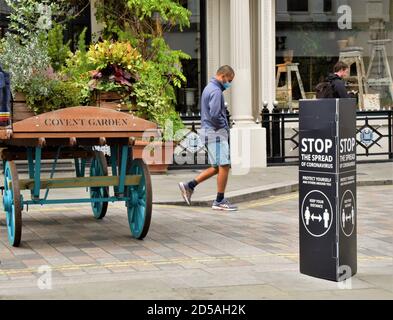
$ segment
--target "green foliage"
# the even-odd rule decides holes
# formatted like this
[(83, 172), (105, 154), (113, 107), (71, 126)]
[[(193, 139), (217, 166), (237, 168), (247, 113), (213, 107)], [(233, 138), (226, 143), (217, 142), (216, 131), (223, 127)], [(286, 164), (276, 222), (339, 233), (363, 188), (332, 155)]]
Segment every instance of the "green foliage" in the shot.
[(8, 34), (2, 41), (1, 46), (0, 63), (4, 69), (8, 71), (11, 75), (11, 83), (13, 91), (24, 92), (36, 74), (43, 74), (50, 66), (50, 60), (45, 42), (41, 41), (37, 35), (31, 37), (29, 42), (25, 44), (22, 44), (13, 37)]
[[(166, 78), (161, 75), (160, 71), (153, 62), (149, 62), (146, 69), (141, 74), (141, 79), (134, 85), (134, 89), (132, 95), (135, 97), (138, 109), (137, 115), (147, 115), (147, 118), (158, 124), (163, 130), (164, 140), (167, 141), (172, 139), (172, 131), (176, 132), (184, 127), (179, 115), (174, 109), (175, 97), (173, 87), (168, 83)], [(172, 123), (173, 129), (168, 131), (168, 119)]]
[(189, 21), (190, 17), (190, 11), (181, 6), (178, 1), (168, 0), (128, 0), (127, 3), (128, 7), (138, 18), (141, 21), (154, 18), (154, 15), (158, 14), (160, 19), (160, 23), (167, 23), (172, 26), (178, 25), (182, 31), (184, 27), (188, 27), (190, 23)]
[(39, 114), (56, 110), (67, 107), (78, 106), (81, 99), (80, 94), (80, 90), (76, 87), (74, 83), (60, 79), (50, 77), (50, 76), (41, 74), (34, 77), (25, 91), (27, 105), (35, 114)]
[(71, 78), (75, 80), (85, 74), (89, 71), (94, 70), (95, 66), (92, 62), (90, 62), (87, 55), (86, 34), (87, 28), (85, 28), (79, 36), (78, 41), (78, 48), (75, 53), (69, 52), (68, 57), (65, 62), (65, 65), (62, 70), (62, 74), (66, 75)]
[[(181, 60), (190, 58), (181, 51), (172, 50), (163, 38), (164, 33), (177, 26), (181, 29), (189, 26), (190, 11), (182, 7), (178, 0), (98, 0), (97, 18), (106, 25), (104, 36), (112, 40), (98, 43), (87, 48), (85, 43), (86, 28), (79, 37), (78, 49), (74, 54), (69, 51), (69, 43), (64, 43), (62, 25), (54, 23), (60, 17), (65, 16), (70, 7), (76, 0), (13, 0), (6, 0), (12, 10), (10, 18), (13, 35), (9, 34), (2, 43), (0, 61), (6, 69), (11, 72), (13, 89), (25, 94), (29, 107), (37, 114), (71, 106), (90, 103), (93, 91), (114, 91), (128, 95), (127, 102), (138, 107), (138, 115), (142, 115), (155, 122), (164, 130), (164, 140), (173, 140), (172, 132), (183, 128), (182, 122), (174, 107), (176, 100), (174, 88), (180, 87), (186, 79), (181, 71)], [(118, 40), (114, 43), (112, 36)]]
[(82, 55), (86, 56), (87, 52), (86, 37), (87, 27), (85, 27), (82, 31), (78, 38), (77, 48)]
[(128, 70), (136, 78), (138, 73), (143, 67), (143, 61), (141, 56), (137, 50), (131, 46), (131, 44), (127, 42), (111, 42), (106, 40), (91, 46), (87, 56), (90, 62), (95, 66), (98, 71), (104, 69), (110, 65), (116, 65), (120, 67)]
[(91, 79), (89, 72), (95, 69), (96, 66), (89, 60), (87, 55), (86, 34), (87, 29), (86, 27), (79, 36), (78, 43), (78, 50), (74, 53), (69, 52), (69, 56), (65, 63), (65, 66), (62, 68), (61, 73), (63, 75), (75, 84), (76, 87), (80, 89), (81, 95), (81, 105), (88, 105), (90, 102), (92, 93), (89, 87), (89, 83)]
[(182, 83), (186, 81), (186, 79), (182, 72), (181, 60), (191, 59), (188, 55), (179, 50), (171, 50), (164, 38), (158, 37), (152, 40), (151, 45), (152, 50), (155, 54), (154, 55), (154, 59), (151, 59), (159, 73), (162, 77), (166, 78), (168, 84), (173, 83), (174, 86), (180, 88)]
[(178, 114), (175, 110), (176, 99), (175, 94), (175, 88), (180, 87), (186, 80), (181, 68), (181, 60), (190, 58), (187, 54), (171, 49), (163, 37), (164, 33), (169, 31), (176, 26), (181, 30), (190, 25), (191, 12), (180, 4), (178, 0), (97, 0), (97, 19), (105, 25), (103, 36), (109, 39), (115, 38), (121, 41), (128, 41), (130, 45), (136, 48), (146, 63), (146, 67), (142, 69), (139, 75), (140, 79), (134, 84), (132, 96), (136, 101), (138, 109), (138, 115), (147, 115), (148, 119), (157, 123), (164, 131), (164, 140), (171, 140), (171, 130), (166, 130), (168, 120), (173, 123), (174, 132), (184, 127)]
[(65, 64), (66, 60), (70, 53), (70, 46), (71, 40), (64, 44), (64, 37), (63, 32), (64, 28), (61, 24), (56, 24), (48, 33), (48, 53), (51, 60), (51, 64), (55, 71), (60, 71)]
[(120, 40), (126, 40), (141, 53), (144, 60), (155, 60), (158, 53), (156, 49), (151, 43), (157, 38), (163, 38), (164, 33), (169, 31), (176, 26), (183, 30), (184, 27), (190, 27), (190, 22), (191, 12), (187, 9), (180, 5), (179, 0), (97, 0), (96, 6), (97, 8), (97, 20), (105, 24), (104, 36), (108, 39), (116, 38)]
[(130, 42), (111, 42), (106, 40), (91, 46), (87, 54), (90, 63), (92, 63), (96, 68), (91, 73), (91, 80), (89, 83), (90, 91), (107, 92), (117, 92), (122, 96), (125, 103), (126, 103), (132, 91), (133, 85), (135, 82), (139, 80), (139, 75), (142, 71), (144, 67), (144, 62), (141, 56), (137, 50), (131, 46)]
[[(71, 78), (65, 78), (54, 72), (63, 69), (67, 59), (70, 54), (69, 43), (64, 44), (63, 37), (63, 26), (54, 22), (61, 17), (67, 17), (67, 13), (71, 6), (77, 4), (81, 0), (5, 0), (11, 9), (9, 31), (2, 41), (1, 46), (0, 63), (4, 69), (11, 73), (11, 83), (13, 91), (25, 94), (28, 106), (37, 114), (71, 106), (80, 105), (86, 96), (83, 90), (84, 86)], [(87, 61), (86, 49), (83, 58)], [(82, 71), (78, 70), (81, 76)]]
[(53, 21), (60, 16), (65, 15), (70, 6), (70, 2), (66, 0), (5, 0), (7, 4), (11, 9), (9, 29), (13, 31), (13, 36), (19, 41), (23, 43), (29, 42), (31, 36), (43, 34), (46, 38), (47, 34), (47, 31), (53, 27)]

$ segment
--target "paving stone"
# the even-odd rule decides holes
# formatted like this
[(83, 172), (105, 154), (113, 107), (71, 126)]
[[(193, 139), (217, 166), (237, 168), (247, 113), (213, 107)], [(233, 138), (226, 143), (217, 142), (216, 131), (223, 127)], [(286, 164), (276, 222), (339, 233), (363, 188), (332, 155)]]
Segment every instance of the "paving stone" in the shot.
[[(52, 297), (62, 297), (62, 289), (67, 298), (80, 294), (78, 289), (83, 288), (83, 296), (110, 298), (136, 296), (150, 298), (162, 298), (169, 297), (199, 299), (211, 298), (218, 299), (265, 298), (295, 299), (306, 297), (318, 299), (344, 299), (354, 297), (386, 298), (392, 295), (393, 258), (391, 245), (393, 225), (390, 213), (392, 186), (358, 188), (359, 227), (358, 232), (358, 274), (353, 278), (351, 291), (339, 290), (337, 284), (304, 276), (299, 273), (298, 238), (298, 199), (296, 195), (280, 197), (244, 204), (241, 212), (230, 214), (217, 214), (205, 208), (154, 207), (151, 229), (144, 242), (131, 238), (123, 208), (110, 210), (109, 218), (101, 222), (93, 221), (88, 207), (52, 206), (54, 212), (26, 213), (24, 237), (20, 248), (10, 247), (6, 236), (4, 220), (0, 217), (0, 296), (9, 298), (11, 294), (30, 298), (41, 297), (43, 293), (37, 289), (37, 279), (42, 275), (32, 271), (43, 265), (51, 265), (54, 285), (57, 289), (52, 292)], [(113, 283), (127, 283), (125, 282), (142, 284), (135, 293), (124, 285), (117, 286)], [(375, 194), (371, 205), (369, 193)], [(98, 288), (106, 288), (105, 293)], [(44, 295), (51, 297), (51, 292)], [(50, 219), (44, 217), (51, 214)]]

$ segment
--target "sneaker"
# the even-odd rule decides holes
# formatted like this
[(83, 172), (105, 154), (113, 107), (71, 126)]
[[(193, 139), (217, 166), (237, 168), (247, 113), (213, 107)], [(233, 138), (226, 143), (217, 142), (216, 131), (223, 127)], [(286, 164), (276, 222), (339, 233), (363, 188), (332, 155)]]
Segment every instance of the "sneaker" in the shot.
[(194, 192), (186, 183), (180, 182), (179, 185), (180, 190), (183, 198), (188, 205), (191, 205), (191, 198)]
[(221, 202), (214, 201), (212, 208), (213, 210), (228, 211), (236, 211), (238, 210), (237, 206), (233, 205), (228, 201), (230, 200), (225, 199)]

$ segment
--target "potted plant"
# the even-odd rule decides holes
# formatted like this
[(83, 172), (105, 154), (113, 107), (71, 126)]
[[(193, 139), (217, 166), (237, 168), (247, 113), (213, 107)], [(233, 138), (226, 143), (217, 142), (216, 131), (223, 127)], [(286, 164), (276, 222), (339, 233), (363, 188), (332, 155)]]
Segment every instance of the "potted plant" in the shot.
[(96, 0), (97, 20), (105, 25), (102, 35), (107, 39), (117, 38), (121, 41), (128, 41), (140, 54), (143, 61), (143, 67), (138, 71), (139, 78), (133, 83), (130, 97), (131, 104), (135, 103), (132, 111), (135, 115), (144, 117), (148, 120), (157, 123), (162, 133), (161, 137), (152, 141), (148, 139), (137, 142), (134, 151), (134, 156), (143, 158), (149, 165), (151, 170), (164, 172), (173, 159), (173, 151), (176, 144), (176, 132), (184, 127), (179, 115), (175, 110), (176, 99), (175, 87), (179, 88), (186, 79), (181, 70), (181, 60), (191, 58), (186, 54), (180, 51), (172, 50), (165, 41), (164, 34), (172, 28), (177, 27), (181, 29), (190, 26), (190, 20), (191, 12), (182, 6), (176, 1), (169, 0), (165, 1), (121, 0)]
[(8, 33), (1, 43), (0, 63), (4, 69), (11, 74), (11, 86), (13, 94), (14, 105), (13, 122), (19, 121), (34, 115), (33, 111), (28, 108), (26, 101), (26, 93), (25, 91), (34, 75), (47, 69), (50, 65), (50, 61), (46, 51), (42, 44), (37, 37), (33, 37), (29, 42), (23, 44), (14, 37), (9, 34)]
[(138, 140), (134, 146), (133, 151), (133, 155), (134, 159), (143, 159), (147, 164), (151, 173), (154, 174), (163, 174), (167, 173), (169, 165), (173, 164), (173, 157), (174, 151), (176, 144), (172, 141), (148, 141)]
[(175, 94), (169, 90), (165, 93), (165, 78), (161, 77), (158, 69), (154, 64), (150, 62), (141, 74), (140, 79), (135, 85), (132, 95), (136, 101), (137, 111), (134, 112), (136, 116), (142, 116), (158, 124), (160, 131), (160, 136), (153, 139), (145, 139), (141, 141), (137, 141), (134, 150), (134, 158), (143, 158), (148, 164), (152, 173), (163, 173), (167, 172), (169, 165), (173, 163), (173, 155), (175, 147), (177, 144), (177, 132), (184, 128), (182, 121), (174, 108)]
[(96, 67), (90, 73), (91, 79), (89, 83), (90, 90), (95, 93), (98, 106), (109, 107), (113, 108), (113, 105), (118, 105), (118, 109), (129, 109), (135, 106), (135, 100), (131, 95), (133, 89), (133, 85), (139, 80), (139, 75), (144, 66), (144, 62), (141, 56), (137, 50), (131, 46), (130, 42), (126, 41), (111, 41), (106, 40), (91, 46), (87, 54), (90, 63)]
[[(41, 25), (36, 22), (40, 19), (40, 13), (36, 11), (39, 1), (23, 0), (17, 2), (5, 0), (11, 9), (9, 31), (2, 40), (0, 48), (0, 63), (11, 75), (11, 84), (14, 102), (13, 121), (16, 122), (41, 113), (80, 104), (80, 92), (74, 84), (59, 73), (70, 51), (69, 42), (64, 45), (63, 26), (51, 20), (51, 23)], [(69, 8), (69, 4), (59, 0), (48, 2), (53, 19), (64, 15)]]

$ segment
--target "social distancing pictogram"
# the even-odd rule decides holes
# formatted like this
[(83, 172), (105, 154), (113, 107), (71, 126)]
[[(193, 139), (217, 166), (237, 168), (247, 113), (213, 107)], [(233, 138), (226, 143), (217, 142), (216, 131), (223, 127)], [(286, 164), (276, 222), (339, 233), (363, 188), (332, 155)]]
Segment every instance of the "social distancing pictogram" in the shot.
[(340, 220), (341, 228), (343, 232), (347, 237), (351, 236), (354, 230), (356, 221), (355, 222), (356, 216), (356, 207), (355, 198), (352, 192), (353, 191), (347, 190), (343, 195), (340, 205), (340, 216), (339, 214)]
[(325, 235), (329, 231), (332, 224), (333, 214), (332, 216), (333, 211), (331, 203), (327, 196), (323, 192), (315, 190), (308, 193), (304, 199), (302, 205), (302, 215), (303, 223), (308, 233), (315, 237), (321, 237)]

